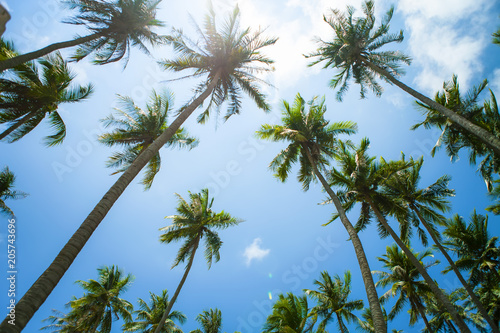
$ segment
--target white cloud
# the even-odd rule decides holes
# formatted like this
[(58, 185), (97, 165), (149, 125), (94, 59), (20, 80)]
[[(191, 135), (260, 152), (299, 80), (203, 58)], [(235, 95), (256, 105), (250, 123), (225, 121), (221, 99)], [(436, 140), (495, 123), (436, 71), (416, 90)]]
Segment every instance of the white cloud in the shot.
[(466, 0), (458, 2), (451, 0), (436, 1), (432, 0), (413, 1), (403, 0), (398, 5), (398, 9), (405, 17), (405, 22), (410, 49), (410, 55), (414, 60), (413, 64), (421, 69), (415, 80), (417, 85), (428, 92), (433, 92), (441, 88), (444, 81), (451, 79), (452, 74), (458, 74), (461, 85), (466, 89), (475, 83), (471, 81), (475, 75), (483, 70), (479, 58), (489, 41), (489, 35), (481, 24), (471, 24), (474, 28), (464, 31), (459, 20), (470, 18), (474, 12), (474, 20), (478, 22), (485, 21), (490, 14), (488, 10), (490, 5), (486, 0)]
[(261, 246), (262, 240), (259, 238), (255, 238), (252, 243), (252, 244), (245, 248), (243, 255), (246, 259), (246, 265), (249, 266), (254, 259), (258, 260), (262, 260), (265, 257), (270, 253), (270, 249), (265, 249), (261, 248)]
[(490, 88), (496, 95), (500, 95), (500, 68), (496, 68), (493, 73), (493, 77), (490, 82)]

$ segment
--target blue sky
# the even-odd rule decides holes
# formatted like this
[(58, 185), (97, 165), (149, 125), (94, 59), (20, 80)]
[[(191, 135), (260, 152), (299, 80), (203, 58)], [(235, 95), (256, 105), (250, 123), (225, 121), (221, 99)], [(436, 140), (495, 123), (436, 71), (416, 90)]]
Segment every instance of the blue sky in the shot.
[[(36, 332), (53, 309), (62, 310), (73, 295), (79, 297), (83, 294), (74, 281), (96, 278), (98, 267), (113, 264), (134, 275), (135, 280), (124, 297), (135, 305), (137, 298), (147, 299), (150, 291), (158, 294), (165, 288), (172, 295), (184, 271), (183, 267), (170, 268), (179, 246), (159, 244), (159, 229), (171, 223), (163, 217), (177, 213), (175, 192), (185, 197), (206, 187), (215, 197), (214, 210), (225, 210), (246, 222), (220, 233), (224, 242), (220, 261), (209, 270), (202, 257), (197, 257), (175, 307), (189, 317), (182, 329), (186, 332), (196, 328), (195, 316), (203, 310), (217, 307), (222, 310), (224, 331), (259, 332), (279, 292), (301, 293), (302, 289), (310, 288), (323, 270), (340, 275), (349, 268), (353, 275), (353, 298), (366, 300), (354, 252), (340, 223), (320, 226), (331, 218), (333, 207), (317, 205), (326, 198), (318, 184), (305, 193), (293, 176), (286, 184), (278, 183), (266, 166), (283, 146), (257, 140), (253, 133), (264, 123), (275, 123), (279, 120), (281, 100), (291, 101), (299, 91), (306, 100), (316, 95), (325, 96), (328, 109), (326, 117), (332, 121), (354, 120), (360, 127), (355, 142), (367, 135), (371, 141), (370, 154), (396, 160), (401, 152), (415, 157), (424, 156), (421, 185), (429, 185), (444, 174), (451, 174), (456, 196), (452, 201), (453, 212), (468, 217), (475, 207), (481, 214), (489, 203), (483, 182), (465, 156), (453, 165), (441, 150), (433, 159), (428, 153), (439, 136), (435, 131), (409, 131), (410, 126), (423, 119), (412, 99), (396, 88), (385, 84), (382, 98), (372, 96), (360, 101), (358, 87), (352, 84), (342, 103), (335, 101), (335, 92), (328, 88), (328, 82), (335, 71), (307, 67), (308, 61), (302, 56), (315, 50), (314, 37), (328, 39), (332, 33), (322, 19), (332, 5), (343, 11), (347, 4), (360, 8), (361, 1), (291, 0), (268, 1), (258, 0), (213, 0), (214, 6), (222, 18), (237, 2), (241, 8), (241, 27), (266, 28), (267, 35), (279, 37), (279, 41), (265, 52), (275, 62), (276, 71), (265, 78), (274, 86), (264, 88), (273, 111), (266, 115), (245, 99), (242, 114), (224, 123), (214, 117), (205, 125), (198, 125), (193, 117), (184, 126), (201, 141), (193, 151), (162, 150), (162, 167), (151, 189), (145, 192), (137, 179), (133, 182), (111, 210), (54, 291), (26, 328), (25, 332)], [(17, 176), (16, 188), (31, 194), (26, 199), (8, 202), (17, 216), (18, 295), (22, 295), (47, 267), (94, 206), (116, 179), (104, 163), (114, 150), (99, 144), (95, 138), (104, 131), (99, 120), (109, 115), (116, 106), (116, 94), (129, 96), (143, 108), (152, 89), (169, 89), (175, 93), (177, 107), (189, 99), (196, 81), (164, 82), (174, 76), (158, 69), (155, 60), (174, 56), (169, 47), (154, 49), (154, 59), (133, 49), (127, 69), (120, 63), (97, 67), (86, 61), (71, 65), (80, 83), (93, 82), (96, 91), (88, 101), (60, 108), (69, 132), (65, 142), (55, 148), (46, 148), (40, 142), (50, 129), (44, 123), (17, 143), (0, 145), (1, 166), (7, 165)], [(431, 96), (455, 73), (464, 91), (485, 78), (489, 80), (489, 88), (500, 94), (500, 47), (491, 44), (491, 33), (499, 27), (500, 4), (486, 0), (400, 1), (396, 3), (382, 0), (375, 2), (378, 18), (393, 4), (397, 5), (391, 31), (405, 30), (405, 42), (394, 46), (412, 57), (413, 61), (402, 81)], [(20, 51), (26, 52), (85, 33), (84, 29), (59, 22), (70, 14), (58, 6), (57, 1), (2, 1), (13, 15), (4, 37), (13, 39)], [(206, 0), (195, 0), (188, 2), (162, 2), (157, 16), (168, 25), (160, 32), (169, 33), (172, 25), (194, 36), (192, 20), (201, 23), (206, 10)], [(373, 226), (360, 235), (373, 270), (381, 269), (376, 257), (382, 255), (390, 240), (380, 240)], [(447, 290), (458, 288), (458, 281), (451, 275), (441, 276), (437, 268), (430, 273)], [(389, 327), (417, 333), (421, 326), (408, 327), (408, 315), (403, 312)], [(6, 279), (0, 279), (1, 307), (8, 304)], [(500, 235), (497, 217), (490, 216), (490, 233)], [(7, 217), (2, 217), (6, 222), (0, 233), (1, 247), (6, 248)], [(6, 267), (6, 251), (0, 251), (2, 267)], [(121, 322), (115, 322), (112, 332), (120, 332)], [(355, 221), (358, 213), (354, 210), (349, 216)], [(72, 50), (64, 50), (63, 55), (69, 56)], [(415, 239), (414, 248), (421, 249)]]

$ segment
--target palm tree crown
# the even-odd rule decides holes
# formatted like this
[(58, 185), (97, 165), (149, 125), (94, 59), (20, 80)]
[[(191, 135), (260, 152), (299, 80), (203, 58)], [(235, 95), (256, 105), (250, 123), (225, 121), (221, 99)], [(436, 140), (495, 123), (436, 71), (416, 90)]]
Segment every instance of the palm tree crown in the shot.
[(6, 123), (9, 127), (0, 135), (0, 139), (6, 139), (10, 142), (17, 141), (30, 132), (46, 117), (55, 133), (43, 139), (46, 145), (51, 146), (62, 143), (66, 135), (66, 127), (58, 111), (60, 104), (79, 102), (89, 97), (94, 88), (90, 83), (86, 86), (70, 86), (76, 76), (69, 68), (59, 52), (54, 54), (46, 56), (38, 61), (39, 67), (34, 63), (30, 63), (18, 66), (11, 71), (10, 75), (0, 78), (0, 123)]
[(112, 321), (122, 318), (127, 322), (132, 319), (131, 312), (133, 308), (131, 303), (119, 297), (126, 290), (133, 280), (133, 275), (124, 276), (121, 270), (113, 265), (110, 267), (106, 266), (98, 269), (99, 278), (96, 280), (91, 279), (87, 281), (78, 280), (77, 282), (86, 292), (81, 298), (73, 299), (69, 304), (72, 310), (65, 318), (70, 322), (78, 322), (78, 329), (82, 331), (93, 332), (107, 333), (111, 332)]
[(15, 215), (12, 210), (5, 204), (5, 200), (10, 199), (18, 199), (26, 197), (28, 194), (21, 191), (17, 191), (13, 189), (15, 180), (15, 175), (10, 171), (8, 167), (5, 167), (0, 173), (0, 212), (13, 216)]
[(293, 163), (300, 162), (300, 167), (297, 179), (303, 184), (303, 189), (307, 190), (310, 184), (315, 178), (313, 167), (307, 155), (308, 151), (312, 156), (313, 160), (320, 170), (329, 164), (329, 160), (334, 154), (339, 134), (354, 134), (357, 128), (356, 124), (351, 121), (331, 123), (323, 118), (326, 111), (325, 100), (315, 97), (306, 103), (299, 93), (298, 93), (292, 105), (283, 100), (282, 117), (282, 125), (262, 125), (256, 136), (261, 138), (276, 142), (286, 141), (289, 145), (276, 156), (270, 164), (271, 170), (276, 171), (275, 175), (282, 183), (287, 179)]
[(264, 333), (279, 333), (283, 332), (300, 333), (312, 332), (313, 327), (315, 323), (314, 315), (309, 307), (306, 296), (296, 296), (289, 292), (287, 295), (280, 294), (278, 300), (273, 305), (273, 309), (272, 314), (268, 316), (265, 324), (263, 330)]
[(389, 34), (389, 23), (393, 15), (394, 8), (392, 7), (388, 10), (379, 27), (375, 28), (374, 1), (365, 1), (362, 6), (365, 17), (353, 18), (354, 8), (349, 6), (346, 13), (333, 9), (331, 18), (323, 17), (333, 30), (335, 35), (332, 41), (318, 41), (320, 46), (316, 52), (306, 57), (319, 57), (311, 65), (326, 61), (324, 68), (333, 67), (341, 70), (331, 81), (330, 85), (333, 89), (340, 85), (340, 89), (337, 93), (337, 99), (341, 100), (348, 88), (348, 84), (351, 78), (361, 86), (360, 94), (363, 99), (368, 88), (378, 95), (382, 93), (383, 89), (376, 81), (376, 75), (388, 82), (387, 78), (381, 76), (366, 64), (371, 64), (383, 68), (393, 76), (399, 76), (404, 73), (400, 66), (401, 63), (410, 64), (410, 58), (398, 51), (380, 51), (379, 49), (387, 44), (394, 42), (402, 42), (404, 37), (402, 30), (397, 34)]
[(64, 2), (69, 8), (78, 11), (77, 15), (64, 22), (70, 24), (86, 26), (92, 34), (64, 42), (55, 43), (36, 51), (0, 61), (0, 70), (4, 70), (41, 57), (59, 49), (75, 46), (79, 46), (72, 58), (78, 62), (94, 52), (94, 63), (101, 65), (110, 63), (125, 59), (125, 67), (127, 63), (131, 46), (135, 46), (149, 55), (145, 42), (153, 45), (165, 43), (166, 38), (153, 32), (151, 28), (164, 26), (163, 22), (156, 19), (156, 9), (161, 0), (65, 0)]
[(343, 279), (336, 274), (332, 281), (332, 277), (325, 271), (321, 273), (321, 280), (313, 281), (319, 290), (305, 290), (306, 295), (310, 296), (317, 301), (317, 305), (313, 308), (313, 312), (319, 315), (323, 320), (320, 322), (319, 329), (325, 329), (328, 323), (337, 319), (337, 324), (341, 332), (349, 332), (345, 325), (344, 320), (348, 323), (352, 321), (356, 321), (357, 317), (353, 313), (354, 310), (361, 310), (363, 307), (363, 300), (348, 300), (351, 292), (351, 273), (348, 271), (344, 273)]
[[(386, 298), (399, 294), (399, 297), (388, 315), (388, 319), (393, 320), (397, 314), (401, 312), (406, 304), (410, 303), (410, 325), (414, 325), (420, 315), (427, 325), (429, 324), (425, 315), (425, 306), (423, 300), (424, 296), (432, 292), (424, 280), (419, 280), (420, 274), (416, 268), (403, 251), (398, 248), (396, 244), (391, 245), (393, 246), (388, 246), (382, 258), (378, 258), (389, 272), (379, 271), (375, 272), (380, 278), (377, 284), (383, 287), (389, 285), (392, 287), (381, 297)], [(415, 253), (415, 257), (422, 263), (425, 258), (433, 256), (431, 250), (426, 250), (420, 253)], [(437, 264), (438, 260), (425, 265), (426, 269)]]
[(196, 317), (196, 321), (201, 325), (201, 329), (197, 329), (189, 333), (222, 333), (222, 315), (219, 309), (215, 308), (215, 309), (204, 310), (203, 312)]
[[(169, 299), (167, 290), (163, 290), (161, 296), (150, 292), (150, 301), (149, 303), (140, 298), (138, 299), (139, 309), (135, 311), (136, 316), (136, 320), (123, 325), (124, 332), (132, 332), (153, 333), (156, 329), (162, 317), (165, 310), (169, 304)], [(182, 324), (187, 320), (186, 316), (182, 313), (178, 311), (172, 311), (169, 315), (165, 324), (160, 332), (163, 333), (182, 333), (181, 329), (175, 325), (174, 320), (175, 320)]]
[[(116, 127), (113, 131), (100, 136), (99, 141), (108, 146), (124, 146), (125, 150), (114, 154), (110, 157), (107, 163), (107, 167), (113, 167), (119, 169), (112, 174), (123, 172), (128, 168), (138, 155), (144, 151), (152, 142), (162, 134), (167, 127), (167, 117), (172, 108), (173, 100), (173, 95), (168, 93), (160, 95), (153, 91), (149, 102), (146, 106), (145, 111), (136, 106), (131, 98), (119, 96), (123, 109), (114, 109), (118, 112), (118, 117), (111, 115), (102, 120), (106, 127)], [(177, 147), (181, 148), (186, 147), (193, 148), (199, 143), (196, 139), (189, 137), (188, 133), (182, 128), (164, 145), (168, 147)], [(161, 161), (159, 151), (148, 163), (146, 169), (146, 173), (142, 182), (147, 190), (150, 188), (155, 176), (159, 170)]]
[(198, 117), (198, 121), (204, 122), (208, 119), (212, 106), (217, 109), (228, 99), (229, 104), (224, 120), (241, 111), (241, 98), (242, 92), (246, 93), (256, 104), (259, 108), (267, 112), (271, 109), (265, 100), (265, 96), (254, 82), (265, 82), (257, 78), (256, 74), (273, 70), (271, 66), (274, 61), (263, 55), (259, 50), (275, 43), (278, 38), (262, 38), (262, 31), (251, 33), (249, 28), (243, 30), (239, 29), (239, 10), (236, 6), (233, 13), (224, 23), (221, 32), (217, 31), (215, 13), (212, 8), (206, 17), (203, 31), (198, 25), (197, 29), (201, 36), (200, 42), (194, 42), (180, 30), (174, 30), (174, 35), (168, 39), (179, 56), (176, 60), (164, 60), (159, 63), (166, 69), (177, 72), (188, 70), (194, 71), (189, 77), (207, 77), (200, 83), (195, 91), (196, 95), (213, 85), (210, 101), (204, 112)]

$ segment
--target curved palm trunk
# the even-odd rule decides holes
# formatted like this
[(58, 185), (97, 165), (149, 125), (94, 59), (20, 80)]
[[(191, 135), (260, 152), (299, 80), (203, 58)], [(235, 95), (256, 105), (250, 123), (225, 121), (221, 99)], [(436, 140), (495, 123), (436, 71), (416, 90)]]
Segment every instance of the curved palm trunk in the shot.
[(500, 139), (488, 131), (440, 104), (416, 91), (395, 78), (388, 72), (384, 69), (375, 65), (368, 61), (363, 61), (364, 64), (380, 75), (386, 78), (391, 82), (415, 98), (426, 104), (445, 116), (451, 121), (459, 126), (467, 132), (475, 136), (487, 146), (491, 148), (495, 153), (496, 156), (500, 156)]
[(22, 125), (35, 116), (36, 113), (37, 112), (33, 111), (24, 116), (23, 118), (11, 126), (3, 132), (0, 135), (0, 140), (4, 139), (6, 137)]
[(58, 283), (93, 233), (107, 214), (113, 205), (140, 171), (148, 162), (171, 138), (184, 122), (194, 111), (211, 93), (217, 83), (219, 77), (217, 74), (211, 83), (204, 92), (200, 95), (191, 103), (183, 111), (159, 137), (139, 156), (134, 161), (112, 186), (91, 212), (59, 253), (51, 264), (29, 289), (16, 305), (16, 326), (8, 324), (9, 317), (6, 317), (0, 325), (0, 331), (3, 333), (20, 332), (47, 298)]
[(500, 333), (496, 324), (491, 318), (481, 302), (476, 295), (473, 290), (470, 286), (465, 280), (453, 261), (439, 241), (433, 231), (425, 220), (421, 215), (419, 210), (412, 205), (410, 207), (417, 215), (420, 221), (424, 226), (430, 235), (434, 242), (441, 252), (445, 257), (460, 281), (483, 317), (489, 324), (493, 332)]
[(0, 61), (0, 72), (7, 69), (13, 68), (24, 63), (37, 59), (46, 55), (54, 51), (65, 48), (76, 46), (90, 41), (96, 39), (105, 35), (106, 34), (101, 32), (67, 41), (55, 43), (49, 45), (41, 49), (11, 58), (4, 60)]
[(193, 263), (195, 254), (199, 244), (200, 238), (198, 237), (195, 244), (191, 257), (187, 266), (184, 274), (172, 298), (169, 303), (167, 308), (164, 313), (157, 327), (154, 332), (155, 333), (160, 333), (169, 314), (176, 300), (185, 281), (191, 268), (192, 264)]
[(370, 197), (366, 197), (366, 200), (377, 217), (378, 221), (382, 224), (388, 233), (390, 234), (397, 244), (403, 251), (417, 269), (424, 279), (435, 295), (437, 300), (445, 307), (450, 314), (462, 333), (472, 333), (463, 320), (459, 315), (449, 300), (449, 298), (445, 295), (443, 293), (429, 275), (423, 266), (390, 226), (375, 204)]
[(353, 245), (361, 272), (364, 283), (367, 296), (372, 315), (374, 328), (377, 333), (382, 333), (387, 332), (387, 326), (383, 314), (376, 289), (368, 262), (361, 242), (355, 229), (347, 217), (344, 209), (337, 195), (333, 191), (317, 167), (308, 148), (306, 146), (304, 149), (316, 175), (325, 190), (333, 201), (339, 215), (341, 221), (349, 235)]

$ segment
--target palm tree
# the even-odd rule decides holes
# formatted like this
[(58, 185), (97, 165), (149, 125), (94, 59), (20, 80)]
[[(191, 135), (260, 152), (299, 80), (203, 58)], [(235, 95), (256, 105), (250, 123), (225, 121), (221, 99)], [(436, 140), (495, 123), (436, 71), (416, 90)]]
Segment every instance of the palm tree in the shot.
[(472, 289), (466, 281), (447, 252), (441, 244), (441, 237), (439, 233), (436, 229), (435, 224), (442, 224), (446, 219), (434, 209), (436, 209), (442, 212), (449, 212), (450, 206), (447, 197), (454, 196), (454, 190), (448, 189), (449, 180), (451, 180), (449, 176), (444, 176), (440, 178), (435, 182), (424, 189), (419, 189), (418, 184), (420, 177), (420, 171), (423, 164), (423, 157), (416, 161), (411, 160), (412, 164), (410, 168), (400, 171), (391, 177), (388, 181), (384, 183), (382, 190), (384, 194), (390, 197), (397, 205), (403, 207), (403, 216), (399, 216), (398, 220), (401, 224), (407, 224), (407, 217), (413, 212), (417, 218), (415, 222), (420, 222), (425, 228), (431, 237), (435, 245), (444, 256), (483, 317), (487, 320), (493, 332), (498, 332), (498, 329), (493, 321)]
[[(458, 257), (454, 264), (460, 269), (469, 271), (469, 277), (468, 282), (474, 287), (485, 281), (485, 277), (490, 277), (500, 283), (500, 248), (496, 244), (498, 237), (490, 237), (488, 230), (488, 217), (478, 214), (474, 210), (470, 218), (470, 223), (467, 224), (462, 217), (457, 214), (445, 222), (445, 229), (443, 233), (448, 239), (443, 243), (447, 248), (455, 253)], [(452, 269), (449, 267), (443, 272), (447, 272)]]
[(9, 215), (14, 216), (13, 211), (5, 204), (5, 200), (10, 199), (18, 199), (26, 197), (28, 194), (24, 192), (13, 189), (15, 180), (15, 175), (11, 172), (7, 166), (0, 172), (0, 212)]
[(257, 134), (260, 138), (276, 142), (283, 141), (289, 143), (288, 147), (279, 153), (270, 164), (270, 169), (276, 172), (275, 176), (282, 182), (287, 180), (293, 163), (300, 162), (300, 167), (297, 179), (303, 184), (303, 189), (308, 190), (310, 182), (317, 178), (334, 203), (343, 224), (348, 233), (354, 247), (362, 275), (370, 307), (374, 315), (374, 321), (378, 332), (387, 332), (386, 326), (367, 259), (356, 231), (347, 217), (341, 203), (324, 178), (322, 172), (329, 163), (328, 159), (333, 156), (338, 141), (336, 137), (340, 134), (353, 134), (356, 130), (356, 125), (351, 122), (340, 122), (329, 125), (329, 122), (324, 119), (326, 108), (324, 100), (318, 101), (314, 97), (308, 104), (298, 93), (292, 106), (287, 102), (283, 100), (282, 125), (263, 125)]
[(53, 309), (52, 311), (54, 314), (42, 320), (42, 322), (47, 321), (52, 323), (48, 325), (41, 328), (41, 330), (51, 330), (58, 333), (79, 333), (78, 326), (78, 319), (76, 318), (69, 319), (67, 314), (61, 312)]
[[(380, 277), (377, 285), (384, 287), (391, 285), (391, 289), (386, 292), (381, 298), (393, 297), (399, 294), (398, 298), (388, 315), (389, 320), (394, 319), (396, 315), (402, 311), (404, 306), (409, 302), (410, 306), (410, 325), (412, 326), (417, 322), (419, 315), (423, 320), (429, 330), (429, 322), (425, 313), (425, 306), (422, 296), (432, 292), (428, 285), (424, 281), (418, 280), (421, 275), (403, 251), (399, 250), (396, 244), (386, 247), (386, 254), (377, 258), (389, 272), (379, 271), (374, 272)], [(423, 260), (428, 257), (432, 256), (432, 250), (426, 250), (422, 252), (414, 254), (417, 259), (423, 266)], [(438, 260), (426, 265), (425, 268), (437, 265)]]
[[(149, 304), (140, 297), (138, 301), (140, 309), (135, 311), (136, 317), (136, 321), (123, 324), (123, 332), (132, 332), (153, 333), (157, 328), (165, 310), (169, 306), (170, 302), (168, 298), (168, 294), (167, 290), (163, 290), (161, 296), (150, 292), (150, 300)], [(184, 324), (187, 318), (182, 312), (176, 311), (172, 311), (169, 315), (163, 327), (160, 332), (163, 333), (182, 333), (181, 329), (175, 325), (174, 320), (182, 324)]]
[(219, 309), (215, 308), (215, 309), (204, 310), (203, 312), (196, 317), (196, 319), (200, 324), (202, 329), (197, 329), (190, 332), (191, 333), (221, 333), (222, 329), (222, 315)]
[(118, 61), (125, 57), (127, 62), (131, 45), (136, 46), (144, 52), (149, 54), (145, 42), (155, 45), (164, 43), (166, 38), (155, 33), (150, 29), (164, 26), (163, 22), (156, 19), (156, 11), (160, 0), (116, 0), (112, 1), (94, 0), (68, 0), (64, 2), (72, 9), (77, 11), (79, 14), (64, 23), (86, 26), (91, 34), (68, 41), (55, 43), (38, 50), (8, 59), (0, 61), (0, 71), (15, 67), (20, 64), (39, 58), (57, 50), (70, 47), (79, 46), (72, 58), (77, 61), (81, 60), (91, 53), (95, 53), (94, 63), (102, 65)]
[[(88, 240), (114, 204), (139, 172), (172, 137), (184, 122), (202, 103), (206, 98), (213, 94), (211, 106), (220, 106), (226, 98), (230, 98), (230, 109), (237, 113), (240, 109), (240, 105), (236, 103), (240, 96), (242, 91), (249, 95), (256, 103), (258, 107), (266, 111), (270, 109), (265, 101), (265, 97), (260, 91), (255, 83), (258, 79), (255, 75), (260, 72), (270, 70), (270, 66), (273, 62), (261, 53), (262, 48), (276, 43), (276, 39), (264, 39), (260, 31), (252, 34), (249, 28), (242, 31), (239, 28), (239, 12), (236, 8), (232, 15), (227, 21), (221, 33), (217, 32), (214, 16), (207, 20), (205, 27), (204, 42), (196, 62), (187, 59), (181, 46), (183, 42), (182, 35), (174, 40), (174, 44), (180, 55), (180, 60), (172, 61), (173, 66), (168, 67), (174, 69), (175, 64), (179, 64), (177, 70), (181, 70), (181, 64), (184, 60), (183, 69), (195, 69), (196, 76), (205, 74), (207, 78), (201, 86), (207, 86), (203, 92), (197, 91), (197, 97), (190, 102), (170, 125), (130, 166), (110, 188), (59, 253), (51, 264), (20, 300), (16, 305), (16, 310), (23, 314), (16, 317), (16, 326), (9, 325), (7, 316), (0, 326), (0, 330), (8, 332), (20, 332), (52, 291)], [(225, 90), (230, 95), (221, 95)], [(165, 65), (170, 62), (164, 61)]]
[[(493, 183), (492, 173), (500, 173), (500, 156), (495, 155), (495, 152), (482, 142), (475, 136), (467, 132), (437, 112), (432, 108), (422, 103), (417, 102), (418, 106), (426, 116), (425, 120), (413, 126), (412, 130), (422, 126), (429, 128), (435, 127), (441, 130), (441, 134), (435, 146), (430, 152), (433, 157), (435, 153), (444, 143), (446, 150), (452, 161), (458, 160), (459, 151), (463, 148), (468, 148), (469, 156), (469, 160), (471, 164), (476, 164), (478, 157), (484, 157), (480, 163), (478, 170), (485, 181), (489, 192)], [(467, 119), (479, 125), (496, 136), (500, 136), (500, 116), (495, 96), (490, 89), (491, 101), (485, 101), (482, 106), (478, 102), (480, 94), (483, 92), (487, 85), (487, 80), (483, 80), (481, 84), (470, 89), (464, 97), (460, 90), (457, 76), (453, 75), (452, 80), (443, 83), (443, 92), (437, 92), (435, 96), (435, 101)]]
[(361, 212), (357, 230), (364, 229), (369, 222), (372, 215), (376, 217), (379, 223), (379, 230), (382, 236), (390, 235), (417, 269), (438, 299), (448, 310), (459, 327), (464, 332), (471, 332), (455, 310), (448, 298), (438, 287), (425, 268), (387, 222), (383, 212), (387, 207), (388, 198), (383, 195), (379, 189), (390, 177), (399, 171), (408, 168), (410, 165), (404, 161), (390, 162), (381, 159), (381, 163), (376, 163), (373, 157), (368, 156), (367, 152), (370, 141), (365, 137), (352, 154), (347, 144), (339, 144), (339, 150), (335, 156), (339, 164), (339, 170), (333, 169), (330, 175), (330, 184), (340, 188), (338, 193), (345, 203), (347, 210), (352, 208), (356, 202), (361, 203)]
[(496, 44), (500, 45), (500, 27), (497, 31), (492, 34), (493, 39), (492, 40), (493, 43)]
[(89, 97), (93, 90), (92, 85), (71, 87), (72, 82), (76, 76), (69, 68), (59, 52), (39, 60), (40, 70), (35, 63), (30, 63), (14, 68), (11, 73), (12, 79), (6, 77), (0, 78), (0, 123), (8, 124), (8, 128), (0, 134), (0, 140), (6, 139), (10, 142), (17, 141), (30, 132), (46, 117), (55, 133), (45, 138), (45, 145), (52, 146), (62, 143), (66, 135), (66, 127), (60, 115), (57, 111), (60, 104), (79, 102)]
[[(124, 110), (116, 109), (118, 116), (111, 115), (102, 120), (106, 127), (115, 126), (113, 131), (102, 135), (97, 139), (102, 143), (108, 146), (125, 146), (124, 151), (115, 153), (110, 157), (107, 163), (107, 167), (113, 167), (119, 169), (112, 174), (124, 172), (143, 151), (158, 137), (163, 133), (168, 126), (167, 121), (168, 113), (171, 112), (173, 101), (173, 95), (166, 92), (160, 96), (153, 90), (145, 111), (136, 106), (132, 99), (128, 97), (119, 96), (120, 101)], [(165, 146), (182, 148), (187, 147), (191, 148), (195, 147), (198, 143), (196, 139), (189, 137), (188, 133), (181, 127)], [(160, 168), (161, 161), (159, 151), (148, 163), (146, 167), (146, 173), (142, 182), (146, 189), (150, 188), (156, 175)]]
[(160, 241), (167, 244), (178, 241), (184, 241), (171, 268), (173, 268), (182, 262), (188, 261), (184, 274), (155, 332), (159, 333), (164, 322), (169, 314), (188, 275), (194, 260), (195, 254), (202, 239), (205, 238), (205, 258), (207, 261), (209, 270), (214, 259), (216, 262), (220, 260), (220, 254), (219, 252), (222, 242), (215, 229), (224, 229), (238, 224), (242, 221), (223, 211), (216, 213), (212, 210), (213, 198), (209, 198), (208, 189), (202, 189), (200, 193), (193, 193), (189, 192), (190, 201), (189, 203), (184, 199), (180, 195), (176, 194), (179, 202), (177, 209), (178, 214), (166, 217), (174, 220), (172, 225), (159, 229), (165, 233), (160, 236)]
[(98, 269), (98, 280), (94, 280), (84, 281), (80, 280), (76, 281), (86, 292), (81, 298), (75, 298), (68, 303), (72, 310), (65, 318), (70, 322), (77, 322), (77, 331), (108, 333), (111, 332), (112, 322), (122, 317), (126, 322), (132, 320), (131, 311), (134, 309), (131, 303), (119, 297), (122, 293), (126, 291), (133, 279), (133, 275), (124, 276), (121, 270), (113, 265), (110, 267), (106, 266)]
[(317, 51), (306, 57), (319, 57), (311, 65), (326, 61), (324, 68), (332, 67), (341, 70), (330, 82), (330, 87), (335, 88), (340, 85), (337, 97), (340, 101), (347, 90), (349, 81), (353, 78), (361, 87), (361, 97), (364, 98), (368, 89), (372, 90), (379, 97), (383, 90), (376, 78), (380, 78), (388, 83), (393, 84), (448, 118), (466, 131), (470, 133), (494, 150), (496, 154), (500, 156), (500, 141), (498, 137), (449, 109), (416, 91), (404, 84), (396, 78), (404, 73), (400, 65), (401, 63), (410, 64), (412, 59), (398, 51), (378, 50), (391, 42), (403, 42), (403, 31), (398, 34), (389, 34), (389, 23), (393, 16), (394, 8), (390, 8), (379, 26), (375, 30), (374, 1), (365, 1), (362, 6), (364, 17), (358, 18), (353, 18), (355, 8), (348, 6), (346, 13), (336, 10), (332, 10), (332, 17), (328, 18), (324, 17), (325, 22), (334, 30), (335, 36), (332, 41), (318, 41), (320, 45)]
[(273, 311), (267, 318), (263, 330), (264, 333), (279, 333), (283, 332), (298, 333), (303, 333), (312, 332), (316, 321), (313, 313), (308, 304), (307, 297), (304, 295), (299, 297), (289, 292), (286, 296), (282, 294), (278, 295), (278, 300), (273, 305)]
[(318, 286), (318, 291), (314, 290), (305, 290), (305, 294), (317, 301), (317, 305), (313, 308), (313, 312), (317, 314), (323, 319), (319, 324), (319, 328), (324, 330), (327, 324), (337, 318), (337, 323), (340, 331), (343, 333), (349, 332), (343, 320), (348, 323), (358, 319), (353, 313), (354, 310), (359, 310), (363, 309), (363, 300), (348, 300), (351, 292), (351, 275), (350, 271), (345, 271), (343, 279), (339, 276), (335, 275), (333, 280), (327, 272), (323, 271), (321, 274), (321, 281), (315, 280), (314, 284)]

